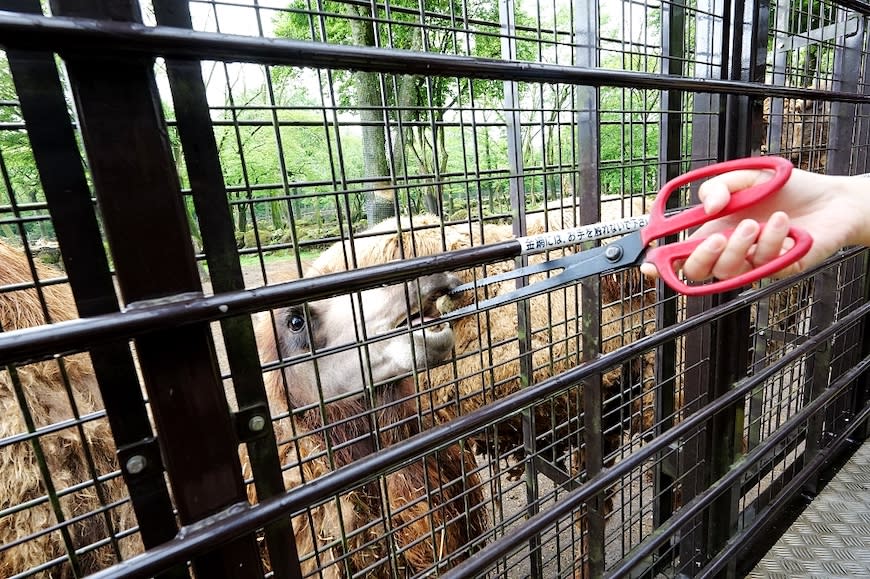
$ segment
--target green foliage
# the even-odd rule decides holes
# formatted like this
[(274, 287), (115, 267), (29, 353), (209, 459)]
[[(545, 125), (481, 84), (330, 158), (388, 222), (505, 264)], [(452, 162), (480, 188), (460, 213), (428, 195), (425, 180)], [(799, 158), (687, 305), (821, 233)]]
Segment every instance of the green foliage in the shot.
[[(19, 106), (11, 104), (17, 99), (11, 74), (6, 58), (0, 52), (0, 113), (0, 123), (7, 125), (0, 129), (0, 206), (17, 206), (17, 216), (26, 218), (31, 217), (45, 218), (44, 220), (24, 222), (23, 227), (29, 236), (50, 238), (54, 237), (53, 228), (44, 209), (21, 209), (21, 205), (43, 203), (45, 199), (35, 160), (32, 153), (30, 142), (23, 124), (23, 119)], [(19, 237), (19, 231), (11, 225), (0, 225), (0, 235), (7, 237)]]
[[(376, 20), (370, 44), (397, 49), (461, 54), (487, 58), (499, 58), (501, 51), (498, 4), (482, 0), (467, 1), (462, 12), (458, 11), (451, 0), (427, 0), (423, 14), (417, 0), (395, 0), (386, 6), (378, 6), (375, 13), (352, 4), (330, 0), (320, 4), (326, 16), (320, 21), (313, 14), (316, 6), (309, 0), (293, 0), (290, 11), (276, 17), (275, 26), (277, 36), (352, 45), (357, 37), (353, 27)], [(503, 83), (480, 79), (459, 80), (442, 77), (385, 76), (380, 102), (387, 104), (392, 128), (404, 124), (401, 135), (396, 127), (392, 135), (393, 174), (400, 179), (405, 175), (443, 175), (452, 171), (450, 167), (467, 162), (459, 153), (462, 143), (455, 149), (448, 147), (444, 121), (453, 107), (495, 103), (503, 100)], [(438, 212), (442, 203), (453, 204), (455, 193), (445, 191), (441, 184), (423, 184), (418, 182), (400, 192), (399, 205)], [(363, 80), (356, 82), (346, 73), (333, 73), (334, 90), (341, 106), (350, 106), (357, 101), (354, 95)], [(535, 60), (534, 43), (517, 41), (518, 58)], [(455, 19), (461, 12), (468, 16), (463, 30), (457, 31)], [(519, 25), (532, 24), (529, 17), (518, 12), (516, 19)], [(362, 145), (386, 150), (386, 142)], [(533, 32), (528, 28), (523, 34), (533, 39)]]
[[(803, 43), (799, 48), (788, 51), (785, 55), (785, 68), (790, 86), (803, 87), (811, 87), (817, 79), (828, 79), (833, 72), (835, 48), (833, 39), (829, 38), (818, 42)], [(789, 12), (783, 20), (777, 16), (781, 6), (776, 3), (771, 3), (769, 20), (771, 24), (784, 22), (785, 29), (779, 31), (779, 39), (784, 34), (802, 40), (812, 37), (822, 29), (836, 22), (838, 9), (835, 4), (820, 0), (794, 0), (789, 5)], [(776, 49), (777, 36), (772, 34), (768, 38), (768, 53), (773, 54)]]

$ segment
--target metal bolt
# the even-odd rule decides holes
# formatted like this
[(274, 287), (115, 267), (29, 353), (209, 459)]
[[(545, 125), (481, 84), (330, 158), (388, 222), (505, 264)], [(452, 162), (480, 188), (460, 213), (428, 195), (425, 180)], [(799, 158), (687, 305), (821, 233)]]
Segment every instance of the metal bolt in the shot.
[(248, 423), (248, 427), (251, 432), (260, 432), (264, 429), (266, 425), (266, 421), (264, 417), (260, 415), (254, 415), (249, 419)]
[(129, 474), (138, 474), (144, 471), (147, 465), (147, 459), (142, 455), (134, 455), (127, 460), (126, 465), (126, 469)]
[(620, 259), (623, 255), (623, 251), (621, 247), (617, 245), (608, 245), (604, 253), (605, 258), (610, 261), (616, 261)]

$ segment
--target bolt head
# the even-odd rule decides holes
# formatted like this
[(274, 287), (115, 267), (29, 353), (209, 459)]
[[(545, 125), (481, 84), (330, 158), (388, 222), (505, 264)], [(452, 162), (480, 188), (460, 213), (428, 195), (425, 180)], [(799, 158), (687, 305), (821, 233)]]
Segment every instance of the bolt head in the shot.
[(138, 474), (144, 471), (147, 465), (147, 460), (144, 456), (140, 455), (134, 455), (128, 459), (125, 466), (128, 473), (131, 474)]
[(622, 257), (623, 252), (621, 247), (617, 245), (608, 245), (605, 250), (604, 254), (607, 259), (611, 261), (616, 261)]
[(251, 432), (260, 432), (264, 430), (266, 426), (266, 420), (263, 416), (259, 415), (255, 415), (250, 418), (248, 422), (248, 427)]

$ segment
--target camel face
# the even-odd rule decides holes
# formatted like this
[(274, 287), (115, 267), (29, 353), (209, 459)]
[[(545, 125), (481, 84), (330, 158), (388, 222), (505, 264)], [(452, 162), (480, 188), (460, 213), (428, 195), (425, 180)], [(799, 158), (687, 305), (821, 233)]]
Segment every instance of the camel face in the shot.
[(434, 274), (413, 282), (382, 287), (281, 309), (275, 312), (274, 324), (277, 337), (277, 354), (289, 363), (283, 370), (291, 396), (297, 405), (311, 404), (323, 399), (362, 395), (367, 388), (443, 362), (451, 353), (454, 342), (453, 331), (448, 323), (436, 323), (441, 314), (436, 305), (438, 299), (461, 282), (451, 274)]

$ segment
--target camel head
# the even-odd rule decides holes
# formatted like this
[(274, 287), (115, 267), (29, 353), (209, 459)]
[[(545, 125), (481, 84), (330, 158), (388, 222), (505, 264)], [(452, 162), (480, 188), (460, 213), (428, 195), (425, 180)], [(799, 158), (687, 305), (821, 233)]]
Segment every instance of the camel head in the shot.
[(366, 390), (443, 362), (451, 353), (454, 342), (453, 331), (448, 323), (437, 323), (441, 313), (435, 303), (461, 282), (451, 274), (442, 273), (423, 277), (415, 281), (371, 289), (275, 310), (268, 321), (262, 320), (258, 326), (258, 334), (265, 363), (274, 362), (280, 357), (283, 377), (272, 372), (286, 390), (289, 399), (294, 406), (313, 404), (321, 400), (362, 396)]

